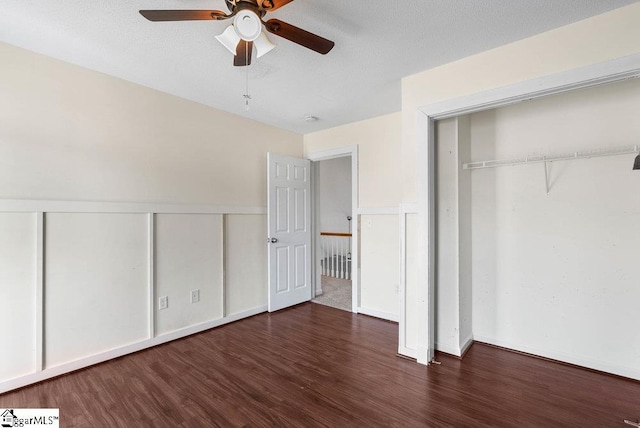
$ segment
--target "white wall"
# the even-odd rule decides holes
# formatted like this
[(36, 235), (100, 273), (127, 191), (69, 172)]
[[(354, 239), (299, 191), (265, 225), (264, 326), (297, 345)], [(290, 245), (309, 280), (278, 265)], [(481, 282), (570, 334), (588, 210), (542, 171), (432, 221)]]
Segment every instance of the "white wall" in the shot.
[[(157, 311), (156, 322), (156, 333), (161, 334), (207, 321), (223, 318), (223, 244), (222, 215), (158, 214), (155, 218), (155, 287), (156, 301), (162, 296), (168, 297), (168, 308)], [(191, 292), (195, 290), (199, 290), (199, 301), (191, 304)]]
[(473, 338), (472, 313), (473, 303), (472, 286), (473, 282), (472, 261), (472, 197), (471, 175), (461, 168), (465, 160), (471, 158), (471, 143), (470, 120), (468, 116), (457, 117), (457, 178), (458, 186), (457, 190), (458, 226), (458, 270), (459, 332), (458, 346), (462, 354), (472, 342)]
[[(417, 131), (416, 122), (417, 112), (419, 107), (517, 83), (630, 55), (640, 53), (640, 26), (636, 25), (640, 17), (640, 2), (626, 7), (538, 35), (404, 78), (402, 82), (402, 124), (400, 181), (402, 190), (402, 203), (415, 203), (418, 199)], [(426, 331), (417, 318), (407, 318), (407, 337), (415, 337), (419, 330)], [(439, 310), (439, 314), (455, 312), (457, 301), (449, 301)], [(426, 287), (426, 278), (418, 278), (415, 287)], [(418, 305), (418, 299), (406, 301), (408, 305)], [(415, 313), (417, 308), (407, 307), (407, 313)], [(414, 293), (410, 288), (414, 284), (408, 283), (407, 294)]]
[[(21, 349), (0, 355), (0, 394), (1, 392), (266, 310), (266, 255), (265, 251), (266, 155), (269, 151), (285, 155), (302, 157), (302, 136), (1, 43), (0, 47), (0, 203), (0, 300), (11, 303), (11, 323), (1, 323), (0, 331)], [(44, 271), (44, 312), (35, 305), (39, 269)], [(157, 295), (169, 295), (169, 309), (157, 311)], [(200, 288), (200, 303), (189, 303), (189, 290)], [(39, 338), (36, 325), (39, 316), (44, 316), (43, 336)], [(44, 236), (37, 224), (38, 213), (45, 213)], [(44, 352), (44, 371), (39, 369), (37, 356)], [(150, 219), (155, 212), (156, 225), (150, 231)], [(37, 249), (40, 238), (46, 243), (40, 254)]]
[[(550, 163), (550, 194), (545, 195), (543, 164), (470, 171), (473, 193), (473, 336), (479, 340), (640, 379), (640, 331), (637, 327), (640, 269), (638, 245), (640, 241), (640, 173), (632, 170), (634, 155)], [(471, 116), (472, 160), (506, 159), (534, 154), (552, 154), (638, 144), (640, 129), (637, 113), (640, 109), (640, 82), (633, 80), (537, 100)]]
[(436, 309), (435, 344), (437, 349), (459, 357), (473, 341), (472, 316), (472, 232), (471, 175), (461, 167), (471, 158), (471, 143), (470, 120), (467, 115), (436, 122), (436, 200), (437, 206), (436, 221), (436, 272), (435, 287)]
[(460, 117), (436, 122), (436, 200), (437, 204), (436, 227), (436, 276), (435, 285), (436, 309), (435, 343), (438, 350), (455, 355), (461, 355), (472, 340), (472, 327), (471, 218), (471, 183), (469, 174), (462, 170), (462, 159), (470, 159), (470, 126), (468, 117)]
[(18, 213), (0, 213), (0, 302), (2, 322), (0, 322), (0, 336), (5, 344), (0, 361), (0, 380), (27, 374), (34, 371), (36, 367), (36, 321), (34, 316), (36, 296), (36, 216), (32, 214)]
[(47, 368), (148, 338), (148, 282), (147, 217), (140, 214), (85, 214), (61, 213), (47, 215), (45, 223), (45, 297), (44, 301), (45, 351), (44, 366)]
[[(435, 328), (435, 341), (437, 349), (455, 355), (459, 355), (459, 292), (458, 273), (459, 247), (458, 226), (459, 222), (458, 209), (458, 179), (457, 120), (452, 119), (444, 121), (438, 121), (436, 129), (436, 191), (437, 204), (436, 225), (437, 230), (436, 241), (436, 255), (435, 306), (437, 322)], [(455, 302), (454, 306), (448, 303)]]
[[(265, 233), (266, 214), (192, 213), (204, 207), (187, 205), (169, 207), (183, 212), (179, 215), (163, 212), (153, 215), (154, 210), (167, 209), (162, 205), (107, 203), (98, 205), (89, 203), (3, 200), (0, 204), (0, 239), (0, 294), (8, 321), (0, 324), (2, 331), (16, 347), (1, 357), (0, 392), (9, 390), (171, 340), (265, 311), (267, 298)], [(20, 212), (28, 206), (44, 214), (43, 228), (39, 227), (37, 214)], [(43, 272), (43, 306), (38, 306), (39, 272)], [(191, 304), (189, 300), (191, 289), (200, 289), (200, 302)], [(159, 296), (169, 296), (169, 308), (158, 310)], [(42, 369), (38, 364), (40, 354), (44, 357)], [(36, 325), (43, 318), (42, 331)]]
[(320, 225), (321, 231), (328, 232), (350, 232), (350, 223), (347, 219), (347, 216), (352, 216), (351, 183), (351, 157), (341, 157), (339, 158), (325, 160), (318, 162), (319, 197), (320, 215)]
[[(407, 325), (413, 326), (417, 325), (419, 316), (418, 307), (415, 303), (418, 298), (418, 284), (417, 265), (420, 261), (417, 259), (418, 237), (418, 217), (416, 213), (406, 214), (405, 247), (405, 277), (404, 304), (405, 308), (404, 321)], [(413, 350), (417, 349), (418, 339), (417, 328), (400, 330), (400, 335), (404, 335), (405, 343), (405, 347)]]
[(399, 222), (398, 215), (362, 215), (360, 220), (361, 252), (361, 276), (360, 311), (384, 318), (397, 321), (399, 312)]
[(201, 204), (236, 207), (265, 206), (266, 151), (300, 157), (302, 153), (302, 136), (40, 55), (8, 45), (0, 43), (0, 63), (6, 65), (0, 68), (0, 146), (0, 198), (21, 199), (86, 200), (130, 202)]
[(334, 148), (358, 145), (358, 194), (359, 198), (358, 207), (363, 208), (397, 207), (401, 200), (400, 187), (400, 161), (401, 115), (397, 113), (386, 115), (338, 127), (304, 135), (304, 154), (322, 151)]
[[(322, 151), (338, 147), (358, 145), (358, 187), (359, 191), (358, 212), (353, 215), (354, 228), (358, 220), (360, 224), (360, 284), (361, 290), (358, 304), (362, 312), (388, 319), (397, 320), (399, 315), (399, 295), (398, 291), (400, 270), (399, 260), (400, 242), (398, 215), (401, 194), (400, 183), (400, 159), (401, 117), (399, 112), (310, 134), (304, 135), (304, 146), (305, 154)], [(369, 219), (372, 225), (368, 226)]]
[[(226, 286), (225, 297), (226, 315), (233, 315), (260, 307), (266, 306), (268, 297), (267, 292), (267, 247), (265, 243), (267, 235), (267, 222), (266, 215), (228, 215), (225, 219), (225, 282)], [(246, 262), (251, 259), (251, 263)]]
[(402, 79), (402, 133), (401, 148), (403, 202), (417, 202), (417, 176), (416, 113), (419, 107), (553, 74), (635, 54), (640, 52), (640, 26), (636, 25), (640, 17), (640, 2), (531, 37), (406, 77)]
[[(455, 98), (633, 54), (640, 52), (640, 26), (635, 25), (640, 18), (640, 3), (617, 10), (560, 28), (404, 78), (402, 82), (402, 112), (307, 135), (304, 139), (305, 153), (358, 144), (361, 152), (359, 167), (360, 208), (397, 206), (401, 203), (416, 203), (418, 198), (416, 115), (419, 107), (441, 101)], [(406, 332), (407, 344), (411, 344), (418, 335), (417, 298), (409, 300), (409, 296), (417, 296), (417, 288), (425, 286), (425, 278), (417, 278), (417, 245), (407, 247)], [(458, 300), (443, 302), (439, 314), (457, 314)], [(460, 337), (454, 331), (450, 337)]]

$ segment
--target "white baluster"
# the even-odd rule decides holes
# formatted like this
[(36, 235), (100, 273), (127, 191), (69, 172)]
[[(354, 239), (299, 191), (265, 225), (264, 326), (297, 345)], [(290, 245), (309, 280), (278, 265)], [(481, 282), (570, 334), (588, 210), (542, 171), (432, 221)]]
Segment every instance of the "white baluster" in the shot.
[(345, 277), (345, 267), (344, 262), (345, 264), (346, 254), (344, 250), (345, 244), (344, 236), (341, 240), (341, 263), (340, 261), (341, 269), (341, 278), (344, 279)]
[(332, 276), (333, 262), (332, 255), (333, 239), (332, 237), (328, 237), (328, 251), (329, 257), (328, 255), (329, 265), (329, 269), (328, 276)]
[(329, 269), (328, 276), (332, 276), (332, 269), (333, 265), (332, 254), (332, 247), (333, 243), (332, 241), (332, 237), (328, 237), (328, 251)]
[(336, 270), (336, 277), (339, 278), (340, 278), (340, 262), (339, 264), (340, 258), (340, 251), (341, 253), (340, 244), (340, 237), (336, 237), (336, 263), (337, 261)]
[(336, 252), (335, 243), (336, 245), (335, 238), (336, 237), (332, 237), (332, 246), (331, 244), (332, 250), (332, 258), (331, 256), (332, 263), (332, 267), (331, 276), (335, 278), (336, 276), (335, 272), (336, 272), (335, 254)]
[(338, 266), (337, 277), (340, 278), (341, 278), (341, 272), (342, 268), (340, 260), (341, 260), (342, 249), (341, 246), (342, 243), (340, 237), (337, 237), (336, 240), (337, 240), (338, 254), (337, 258)]
[(325, 236), (321, 236), (321, 254), (322, 252), (321, 269), (322, 275), (326, 275), (326, 238)]
[(336, 236), (336, 278), (340, 278), (340, 238)]
[(322, 240), (322, 258), (323, 256), (322, 263), (322, 274), (327, 277), (327, 263), (329, 263), (329, 259), (327, 257), (327, 237), (323, 235)]
[(340, 260), (341, 260), (342, 249), (341, 248), (341, 241), (340, 237), (338, 237), (336, 238), (337, 242), (338, 252), (337, 258), (338, 266), (337, 274), (337, 278), (341, 278), (341, 270), (342, 268)]

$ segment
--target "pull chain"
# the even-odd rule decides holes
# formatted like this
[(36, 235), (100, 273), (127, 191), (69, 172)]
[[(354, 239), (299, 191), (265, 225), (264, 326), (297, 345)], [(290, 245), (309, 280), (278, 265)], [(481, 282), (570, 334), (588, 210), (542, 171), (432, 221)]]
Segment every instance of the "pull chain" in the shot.
[(246, 45), (245, 54), (245, 67), (246, 75), (245, 73), (246, 79), (245, 78), (246, 86), (246, 91), (244, 95), (243, 95), (245, 99), (245, 110), (248, 111), (250, 110), (249, 102), (251, 99), (251, 97), (249, 93), (249, 63), (248, 65), (249, 50), (250, 46), (248, 42)]

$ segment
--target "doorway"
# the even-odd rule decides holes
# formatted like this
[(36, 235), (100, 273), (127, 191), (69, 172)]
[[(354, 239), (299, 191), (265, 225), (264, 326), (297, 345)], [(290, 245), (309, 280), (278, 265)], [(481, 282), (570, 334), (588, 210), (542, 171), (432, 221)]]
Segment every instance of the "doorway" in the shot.
[(352, 146), (306, 155), (312, 161), (313, 181), (313, 241), (314, 255), (313, 259), (315, 292), (312, 302), (351, 312), (357, 312), (359, 291), (358, 281), (359, 273), (358, 253), (357, 178), (357, 146)]
[(315, 212), (318, 217), (319, 231), (319, 254), (320, 282), (313, 302), (343, 310), (351, 311), (352, 296), (352, 284), (351, 280), (352, 264), (352, 224), (351, 183), (351, 158), (345, 156), (316, 162), (316, 181), (317, 185), (316, 206)]

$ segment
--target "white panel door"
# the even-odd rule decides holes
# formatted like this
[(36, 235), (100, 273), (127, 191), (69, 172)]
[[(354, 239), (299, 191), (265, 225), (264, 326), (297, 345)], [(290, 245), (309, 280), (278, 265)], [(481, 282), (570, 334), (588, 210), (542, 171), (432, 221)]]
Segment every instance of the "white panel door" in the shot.
[(268, 306), (270, 312), (311, 300), (311, 243), (310, 180), (310, 161), (296, 158), (268, 153), (268, 241), (269, 291)]

